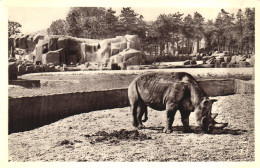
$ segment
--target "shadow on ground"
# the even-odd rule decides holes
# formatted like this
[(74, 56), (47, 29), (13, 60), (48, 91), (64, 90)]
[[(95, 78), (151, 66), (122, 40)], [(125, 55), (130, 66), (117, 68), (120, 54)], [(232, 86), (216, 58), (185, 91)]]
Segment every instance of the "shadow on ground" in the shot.
[[(214, 129), (212, 133), (209, 133), (215, 135), (222, 134), (239, 135), (243, 134), (243, 133), (247, 132), (247, 130), (237, 129)], [(173, 128), (172, 126), (173, 132), (184, 133), (184, 127), (182, 126), (174, 126)], [(191, 129), (195, 131), (195, 134), (204, 134), (204, 133), (201, 129), (200, 127), (195, 126), (191, 126)], [(165, 127), (145, 127), (144, 129), (154, 130), (162, 133), (164, 128)], [(184, 134), (188, 134), (190, 133), (186, 133)]]

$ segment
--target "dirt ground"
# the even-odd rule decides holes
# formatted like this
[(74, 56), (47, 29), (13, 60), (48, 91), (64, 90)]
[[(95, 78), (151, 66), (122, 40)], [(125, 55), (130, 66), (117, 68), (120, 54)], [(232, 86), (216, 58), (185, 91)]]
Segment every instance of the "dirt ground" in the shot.
[(132, 126), (132, 117), (129, 110), (129, 107), (89, 112), (69, 117), (48, 125), (29, 131), (10, 134), (8, 137), (9, 162), (24, 161), (42, 161), (46, 162), (59, 161), (73, 161), (78, 162), (105, 161), (136, 162), (145, 161), (160, 162), (171, 161), (175, 162), (192, 161), (254, 161), (255, 157), (254, 114), (254, 95), (231, 95), (229, 96), (214, 97), (219, 100), (213, 106), (212, 113), (216, 112), (220, 115), (215, 119), (219, 122), (227, 122), (230, 124), (223, 130), (214, 130), (212, 134), (203, 134), (195, 122), (193, 113), (190, 117), (190, 124), (196, 133), (183, 133), (183, 128), (180, 120), (180, 116), (179, 112), (176, 113), (175, 120), (173, 127), (174, 132), (170, 134), (166, 134), (162, 132), (165, 120), (165, 113), (149, 109), (148, 112), (148, 121), (144, 124), (147, 128), (140, 130), (135, 130)]
[[(126, 88), (130, 83), (138, 74), (148, 72), (146, 70), (142, 70), (138, 71), (89, 71), (67, 72), (45, 73), (28, 74), (19, 77), (19, 79), (28, 80), (41, 80), (41, 88), (33, 88), (29, 89), (21, 87), (9, 87), (8, 92), (8, 97), (33, 96), (55, 94), (77, 92), (85, 91), (102, 90), (112, 89), (119, 88)], [(179, 69), (157, 70), (148, 70), (151, 71), (181, 71), (190, 73), (197, 79), (212, 79), (219, 78), (217, 79), (234, 78), (239, 79), (250, 80), (254, 68), (187, 68), (185, 69)]]

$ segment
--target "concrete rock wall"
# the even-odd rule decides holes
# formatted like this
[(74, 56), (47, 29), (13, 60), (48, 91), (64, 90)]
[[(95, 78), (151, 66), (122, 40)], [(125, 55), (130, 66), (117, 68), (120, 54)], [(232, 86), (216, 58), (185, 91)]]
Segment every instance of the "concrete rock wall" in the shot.
[(17, 98), (9, 98), (9, 133), (30, 130), (53, 122), (66, 117), (77, 114), (97, 110), (124, 107), (128, 105), (127, 90), (125, 89), (117, 89), (113, 90), (98, 91), (88, 92), (82, 92), (62, 94), (51, 95), (45, 96), (25, 97)]
[(217, 96), (221, 96), (234, 94), (236, 92), (235, 89), (234, 84), (234, 80), (232, 79), (225, 79), (219, 80), (215, 79), (217, 80), (202, 80), (198, 81), (199, 85), (203, 88), (207, 95), (212, 97)]
[(40, 85), (40, 80), (23, 80), (17, 79), (19, 80), (9, 80), (9, 85), (17, 85), (27, 88), (39, 88), (41, 84)]
[[(31, 54), (33, 59), (29, 60), (35, 64), (44, 63), (42, 64), (52, 63), (61, 65), (65, 64), (68, 65), (72, 64), (76, 65), (78, 63), (83, 64), (87, 62), (97, 63), (105, 67), (108, 67), (108, 64), (115, 64), (110, 59), (111, 56), (118, 54), (122, 55), (125, 59), (120, 64), (121, 69), (125, 69), (129, 65), (139, 65), (145, 63), (145, 58), (140, 50), (141, 46), (139, 37), (135, 35), (116, 36), (115, 38), (106, 39), (102, 40), (94, 39), (89, 39), (77, 38), (69, 36), (59, 35), (25, 35), (21, 36), (15, 35), (8, 39), (9, 49), (9, 55), (16, 56), (12, 52), (16, 47), (19, 52), (22, 48), (27, 53), (22, 55)], [(48, 54), (48, 52), (59, 50), (62, 49), (59, 55), (59, 59), (57, 59), (57, 54)], [(17, 54), (17, 58), (19, 59), (21, 54)], [(45, 61), (48, 59), (50, 61)], [(59, 60), (59, 63), (56, 61)], [(134, 54), (133, 49), (135, 52)]]
[(235, 90), (237, 94), (248, 94), (252, 93), (251, 94), (255, 92), (255, 87), (253, 86), (255, 86), (254, 82), (255, 82), (254, 80), (246, 81), (238, 79), (235, 79)]

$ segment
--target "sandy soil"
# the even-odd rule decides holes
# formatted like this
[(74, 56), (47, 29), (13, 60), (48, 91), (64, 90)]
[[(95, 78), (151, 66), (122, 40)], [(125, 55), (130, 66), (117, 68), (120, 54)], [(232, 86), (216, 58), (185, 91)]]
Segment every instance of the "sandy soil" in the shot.
[(74, 161), (78, 162), (101, 161), (158, 161), (162, 162), (167, 161), (254, 161), (255, 154), (254, 147), (255, 142), (254, 133), (254, 95), (233, 95), (227, 96), (215, 97), (219, 100), (214, 104), (212, 112), (220, 113), (216, 120), (219, 122), (227, 122), (230, 124), (223, 130), (216, 130), (211, 134), (203, 134), (201, 130), (197, 127), (194, 118), (194, 113), (190, 117), (190, 124), (196, 133), (183, 133), (183, 128), (180, 119), (179, 113), (176, 114), (172, 134), (166, 134), (162, 132), (165, 120), (165, 113), (149, 109), (148, 114), (149, 120), (145, 123), (146, 129), (138, 130), (134, 130), (131, 124), (132, 118), (128, 107), (108, 110), (95, 111), (72, 116), (34, 130), (23, 132), (10, 134), (8, 137), (9, 155), (9, 161)]

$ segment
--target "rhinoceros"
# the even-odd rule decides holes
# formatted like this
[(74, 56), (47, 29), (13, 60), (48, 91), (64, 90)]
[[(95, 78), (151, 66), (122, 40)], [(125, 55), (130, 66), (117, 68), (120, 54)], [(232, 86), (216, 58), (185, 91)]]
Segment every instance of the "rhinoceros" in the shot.
[[(135, 78), (130, 84), (128, 88), (128, 96), (130, 105), (130, 109), (133, 116), (133, 126), (141, 129), (144, 127), (142, 123), (148, 119), (147, 114), (147, 106), (153, 109), (161, 111), (166, 110), (166, 125), (164, 129), (164, 133), (171, 133), (175, 114), (178, 109), (181, 114), (181, 120), (184, 127), (184, 131), (189, 133), (194, 132), (189, 125), (189, 117), (191, 112), (195, 113), (196, 120), (198, 124), (202, 129), (206, 133), (211, 133), (214, 128), (223, 128), (227, 126), (227, 123), (218, 123), (214, 120), (218, 114), (216, 113), (211, 113), (212, 104), (215, 100), (210, 100), (203, 89), (199, 85), (192, 75), (184, 72), (153, 72), (151, 73), (143, 74)], [(143, 114), (145, 114), (145, 118), (146, 119), (142, 120)]]

